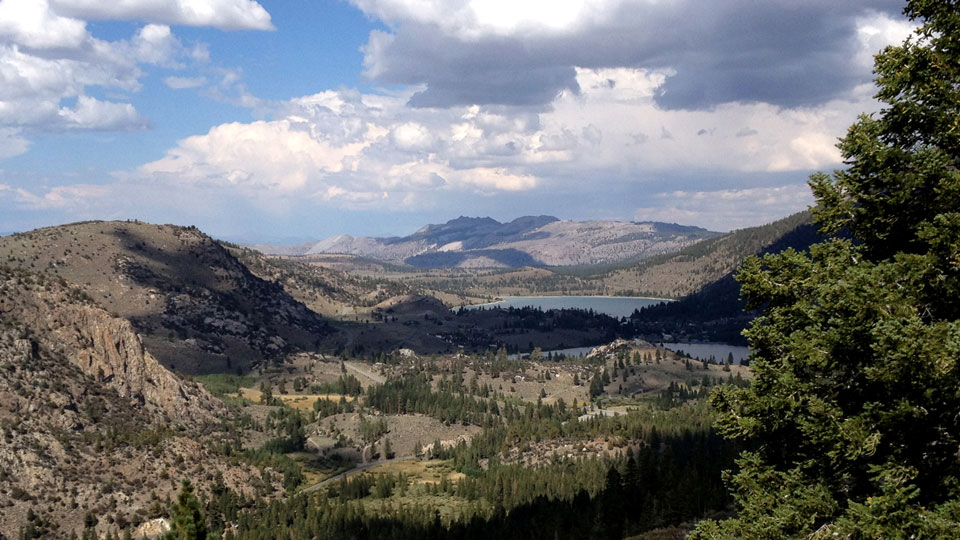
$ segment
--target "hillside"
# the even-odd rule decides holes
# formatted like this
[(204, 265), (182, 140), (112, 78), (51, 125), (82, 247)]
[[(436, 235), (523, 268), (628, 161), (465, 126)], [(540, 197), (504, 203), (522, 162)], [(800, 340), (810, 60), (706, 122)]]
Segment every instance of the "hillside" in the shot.
[(733, 271), (745, 258), (762, 251), (802, 225), (811, 223), (811, 216), (807, 210), (765, 225), (742, 229), (686, 247), (675, 253), (649, 259), (627, 268), (619, 268), (590, 278), (601, 281), (605, 289), (623, 294), (633, 291), (647, 295), (669, 297), (682, 297), (696, 292)]
[(121, 530), (167, 513), (164, 501), (176, 495), (182, 477), (204, 486), (216, 475), (226, 487), (251, 496), (261, 474), (253, 467), (212, 451), (215, 443), (233, 437), (223, 431), (236, 415), (198, 384), (182, 380), (164, 368), (144, 347), (128, 321), (114, 317), (90, 301), (82, 291), (56, 278), (0, 266), (0, 491), (0, 534), (12, 539), (24, 529), (26, 537), (66, 537), (96, 523), (100, 533)]
[[(763, 250), (811, 219), (809, 212), (801, 212), (769, 224), (735, 231), (703, 240), (673, 252), (659, 255), (638, 262), (557, 267), (487, 268), (441, 268), (414, 270), (391, 268), (366, 269), (358, 261), (351, 267), (348, 260), (340, 262), (340, 267), (359, 275), (375, 275), (395, 280), (427, 290), (441, 290), (455, 296), (482, 298), (510, 296), (593, 295), (644, 296), (678, 298), (693, 293), (731, 272), (747, 257)], [(464, 254), (433, 254), (429, 257), (460, 257)], [(552, 227), (566, 222), (555, 222)]]
[(0, 263), (62, 279), (74, 286), (113, 315), (129, 320), (149, 351), (165, 365), (187, 374), (244, 370), (251, 364), (279, 358), (293, 350), (314, 348), (331, 330), (322, 318), (286, 293), (279, 285), (256, 277), (222, 246), (195, 228), (127, 222), (85, 222), (31, 231), (0, 238)]
[(718, 234), (700, 228), (653, 222), (633, 223), (610, 221), (562, 221), (550, 216), (525, 216), (503, 224), (493, 219), (460, 217), (443, 224), (429, 225), (406, 237), (375, 238), (338, 235), (313, 244), (285, 247), (254, 245), (248, 246), (268, 254), (281, 255), (348, 254), (385, 261), (402, 262), (418, 268), (512, 268), (526, 266), (561, 266), (612, 263), (637, 260), (674, 251)]
[[(744, 311), (745, 303), (740, 298), (740, 284), (734, 279), (735, 272), (731, 271), (722, 277), (705, 285), (697, 291), (677, 301), (643, 309), (632, 320), (642, 333), (657, 335), (665, 332), (681, 340), (697, 339), (746, 345), (746, 341), (741, 332), (757, 314)], [(798, 217), (802, 216), (806, 218), (793, 228), (780, 236), (772, 243), (758, 250), (755, 255), (778, 253), (789, 248), (802, 251), (823, 240), (805, 212), (771, 224), (778, 226), (795, 224)], [(747, 239), (760, 237), (756, 230)]]
[(267, 281), (277, 283), (295, 299), (321, 315), (333, 317), (356, 313), (358, 308), (371, 307), (389, 298), (412, 293), (411, 287), (398, 282), (371, 277), (353, 276), (345, 272), (310, 263), (308, 258), (294, 258), (270, 257), (250, 248), (228, 246), (228, 250), (255, 275)]

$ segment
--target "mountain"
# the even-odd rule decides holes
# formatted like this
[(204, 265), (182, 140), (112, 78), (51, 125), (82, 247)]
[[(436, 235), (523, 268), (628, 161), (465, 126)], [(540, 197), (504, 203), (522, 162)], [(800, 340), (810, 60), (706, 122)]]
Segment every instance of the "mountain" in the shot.
[(644, 295), (670, 297), (681, 297), (695, 293), (711, 283), (734, 271), (745, 258), (764, 251), (788, 234), (805, 225), (810, 226), (812, 217), (808, 211), (803, 211), (765, 225), (738, 230), (691, 245), (672, 253), (650, 258), (629, 266), (623, 265), (599, 275), (589, 277), (602, 282), (605, 289), (623, 294), (631, 291)]
[(285, 292), (280, 285), (256, 277), (224, 247), (195, 228), (130, 222), (85, 222), (31, 231), (0, 238), (0, 264), (63, 280), (113, 315), (128, 320), (149, 352), (164, 365), (185, 373), (230, 372), (282, 356), (297, 349), (311, 349), (332, 331), (322, 318)]
[(97, 306), (84, 291), (51, 274), (0, 266), (0, 434), (0, 532), (0, 538), (66, 538), (97, 522), (102, 535), (167, 513), (162, 501), (175, 497), (181, 477), (200, 485), (217, 475), (229, 488), (253, 495), (250, 486), (262, 477), (256, 467), (233, 460), (213, 449), (239, 435), (229, 427), (237, 415), (197, 383), (184, 380), (167, 370), (146, 349), (130, 323)]
[(355, 314), (360, 307), (371, 307), (392, 297), (411, 294), (413, 290), (411, 286), (397, 281), (354, 276), (342, 271), (310, 263), (305, 259), (294, 259), (267, 256), (254, 249), (226, 245), (227, 249), (256, 276), (279, 285), (292, 297), (301, 302), (313, 311), (322, 315), (334, 317), (346, 314)]
[(654, 222), (578, 221), (561, 221), (551, 216), (525, 216), (506, 223), (501, 223), (491, 218), (460, 217), (442, 224), (428, 225), (406, 237), (374, 238), (339, 235), (311, 244), (283, 247), (264, 245), (248, 246), (270, 255), (308, 255), (324, 253), (350, 254), (385, 261), (399, 261), (418, 268), (445, 267), (497, 267), (594, 265), (636, 260), (671, 252), (719, 234), (701, 228)]
[[(740, 287), (734, 276), (736, 271), (731, 269), (719, 278), (702, 285), (699, 289), (677, 301), (644, 308), (632, 319), (641, 331), (650, 337), (665, 333), (682, 340), (696, 339), (746, 345), (746, 341), (741, 332), (757, 314), (753, 312), (744, 312), (745, 303), (740, 297)], [(735, 232), (727, 240), (727, 245), (740, 247), (737, 265), (747, 256), (781, 252), (789, 248), (804, 252), (813, 244), (824, 240), (813, 223), (809, 212), (802, 212), (767, 225)], [(704, 258), (709, 258), (722, 250), (719, 246), (713, 246), (706, 251), (694, 254), (689, 252), (678, 254), (674, 262), (679, 266)], [(747, 251), (760, 244), (752, 253)]]

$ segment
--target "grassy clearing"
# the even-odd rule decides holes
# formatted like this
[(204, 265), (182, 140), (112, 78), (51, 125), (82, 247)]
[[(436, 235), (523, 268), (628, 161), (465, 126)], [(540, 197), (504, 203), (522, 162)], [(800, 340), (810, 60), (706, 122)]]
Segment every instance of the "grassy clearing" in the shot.
[(455, 482), (466, 475), (454, 470), (448, 461), (434, 460), (428, 460), (422, 461), (413, 460), (409, 461), (397, 461), (370, 468), (368, 472), (373, 474), (382, 473), (396, 474), (403, 473), (409, 478), (412, 484), (423, 484), (427, 483), (438, 484), (444, 476), (449, 482)]
[[(356, 399), (352, 396), (337, 394), (278, 394), (274, 393), (273, 397), (283, 400), (284, 403), (298, 410), (310, 410), (317, 399), (339, 402), (342, 396), (348, 402)], [(261, 400), (262, 394), (260, 390), (253, 388), (241, 388), (232, 396), (244, 398), (258, 404)]]
[(254, 377), (229, 374), (211, 374), (192, 377), (195, 381), (203, 385), (214, 395), (218, 397), (223, 397), (231, 394), (236, 395), (244, 389), (248, 389), (254, 386), (256, 380)]
[(301, 465), (303, 478), (302, 487), (311, 486), (324, 480), (352, 469), (355, 467), (355, 463), (343, 459), (339, 459), (336, 455), (325, 457), (320, 456), (312, 452), (294, 452), (286, 455)]

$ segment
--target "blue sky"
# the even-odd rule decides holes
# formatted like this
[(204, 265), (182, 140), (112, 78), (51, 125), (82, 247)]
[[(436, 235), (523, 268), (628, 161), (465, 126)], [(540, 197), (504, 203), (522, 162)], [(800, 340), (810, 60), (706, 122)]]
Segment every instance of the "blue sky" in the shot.
[(805, 181), (810, 172), (842, 166), (835, 144), (858, 113), (875, 111), (870, 57), (885, 45), (902, 41), (912, 30), (898, 3), (885, 0), (795, 1), (593, 0), (589, 2), (462, 0), (253, 1), (249, 0), (0, 0), (0, 234), (84, 219), (126, 219), (193, 224), (221, 238), (275, 241), (320, 238), (336, 234), (399, 235), (464, 214), (508, 220), (526, 214), (552, 214), (564, 219), (661, 220), (726, 230), (764, 223), (804, 208), (811, 200)]

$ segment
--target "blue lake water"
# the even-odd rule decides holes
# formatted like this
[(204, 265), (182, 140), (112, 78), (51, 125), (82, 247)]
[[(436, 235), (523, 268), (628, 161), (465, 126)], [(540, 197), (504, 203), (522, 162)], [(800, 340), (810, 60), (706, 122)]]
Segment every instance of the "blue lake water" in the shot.
[[(544, 310), (555, 309), (591, 309), (595, 312), (609, 315), (618, 318), (631, 316), (633, 310), (671, 300), (643, 297), (570, 296), (554, 296), (550, 297), (507, 297), (498, 302), (464, 307), (470, 309), (497, 307), (507, 308), (536, 307)], [(683, 351), (692, 357), (707, 360), (712, 357), (718, 362), (723, 362), (731, 353), (737, 365), (750, 354), (750, 348), (722, 343), (663, 343), (665, 348), (675, 351)], [(586, 355), (594, 347), (581, 347), (556, 351), (543, 351), (545, 355), (549, 353), (562, 354), (571, 357)]]
[(724, 362), (731, 353), (734, 359), (734, 363), (739, 364), (742, 360), (746, 359), (750, 352), (749, 347), (731, 345), (720, 343), (709, 342), (707, 343), (663, 343), (664, 347), (673, 351), (683, 351), (692, 357), (704, 360), (709, 360), (712, 358), (718, 362)]
[[(727, 359), (728, 355), (733, 354), (735, 364), (740, 364), (750, 354), (750, 349), (746, 347), (715, 342), (699, 343), (679, 343), (671, 342), (661, 344), (667, 349), (674, 351), (682, 351), (694, 358), (702, 360), (709, 360), (713, 358), (716, 362), (721, 363)], [(543, 351), (544, 358), (550, 355), (563, 355), (569, 358), (584, 357), (595, 347), (579, 347), (549, 351)]]
[(575, 309), (592, 310), (597, 313), (603, 313), (617, 318), (630, 316), (634, 310), (670, 300), (642, 297), (573, 296), (553, 296), (549, 297), (507, 297), (498, 302), (464, 307), (468, 309), (496, 307), (507, 308), (535, 307), (543, 310), (556, 309)]

